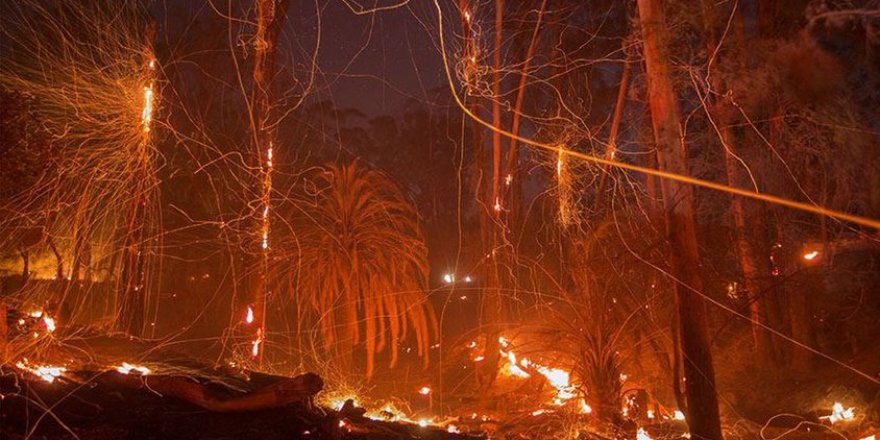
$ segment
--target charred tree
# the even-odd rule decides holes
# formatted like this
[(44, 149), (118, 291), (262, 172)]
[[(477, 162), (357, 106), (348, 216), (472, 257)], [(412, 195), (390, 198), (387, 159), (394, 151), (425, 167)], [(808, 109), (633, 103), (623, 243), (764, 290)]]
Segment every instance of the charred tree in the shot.
[(252, 140), (252, 162), (254, 169), (259, 171), (259, 181), (257, 185), (258, 207), (253, 218), (253, 229), (244, 235), (256, 238), (248, 239), (243, 290), (253, 314), (253, 321), (257, 326), (252, 338), (252, 355), (261, 363), (266, 334), (266, 316), (267, 298), (269, 294), (267, 283), (270, 259), (269, 234), (270, 228), (272, 178), (276, 133), (275, 114), (272, 103), (273, 87), (273, 79), (276, 74), (276, 58), (279, 38), (290, 4), (289, 0), (257, 0), (257, 27), (254, 42), (255, 53), (252, 75), (253, 87), (250, 105)]
[[(667, 229), (671, 250), (671, 271), (676, 280), (676, 292), (686, 387), (689, 429), (693, 438), (717, 440), (722, 438), (715, 382), (715, 377), (707, 331), (706, 305), (701, 296), (703, 288), (694, 215), (694, 197), (692, 187), (667, 179), (662, 179), (660, 183)], [(659, 170), (688, 176), (686, 145), (680, 123), (679, 109), (669, 71), (669, 62), (665, 46), (665, 22), (662, 4), (659, 0), (638, 0), (638, 9), (644, 43), (644, 55), (648, 86), (648, 98), (657, 151)]]

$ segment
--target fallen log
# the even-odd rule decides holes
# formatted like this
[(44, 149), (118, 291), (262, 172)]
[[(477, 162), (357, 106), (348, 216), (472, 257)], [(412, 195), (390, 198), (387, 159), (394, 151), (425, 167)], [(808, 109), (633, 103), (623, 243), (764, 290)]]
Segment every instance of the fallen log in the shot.
[(235, 393), (228, 389), (211, 384), (204, 384), (184, 376), (143, 376), (108, 372), (109, 380), (130, 388), (144, 388), (163, 396), (175, 397), (210, 411), (219, 412), (242, 412), (262, 410), (279, 407), (295, 403), (311, 404), (314, 396), (323, 389), (323, 381), (317, 374), (309, 373), (290, 378), (284, 377), (271, 384), (246, 393)]

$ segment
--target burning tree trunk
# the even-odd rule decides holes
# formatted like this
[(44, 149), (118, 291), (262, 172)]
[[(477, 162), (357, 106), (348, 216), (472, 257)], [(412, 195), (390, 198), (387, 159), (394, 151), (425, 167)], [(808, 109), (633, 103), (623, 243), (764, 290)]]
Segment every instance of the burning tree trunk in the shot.
[(258, 185), (259, 201), (257, 211), (254, 216), (255, 230), (246, 233), (247, 238), (257, 236), (257, 240), (248, 240), (244, 291), (250, 312), (249, 320), (257, 325), (251, 341), (251, 355), (262, 361), (263, 346), (265, 346), (266, 328), (267, 281), (270, 257), (269, 240), (272, 180), (274, 161), (274, 150), (276, 133), (270, 96), (271, 96), (278, 41), (290, 2), (286, 0), (257, 0), (257, 28), (254, 40), (255, 52), (253, 71), (253, 93), (251, 101), (251, 121), (254, 161), (255, 168), (260, 170), (260, 181)]
[[(702, 298), (703, 282), (699, 269), (700, 265), (694, 217), (693, 188), (668, 179), (662, 179), (661, 184), (667, 228), (670, 240), (672, 275), (677, 279), (676, 288), (683, 355), (690, 431), (694, 438), (722, 439), (713, 365), (707, 331), (706, 305)], [(671, 80), (665, 47), (664, 14), (660, 0), (637, 0), (644, 42), (644, 54), (648, 85), (649, 103), (657, 148), (657, 156), (660, 170), (684, 175), (688, 174), (684, 136), (681, 129), (678, 105)]]

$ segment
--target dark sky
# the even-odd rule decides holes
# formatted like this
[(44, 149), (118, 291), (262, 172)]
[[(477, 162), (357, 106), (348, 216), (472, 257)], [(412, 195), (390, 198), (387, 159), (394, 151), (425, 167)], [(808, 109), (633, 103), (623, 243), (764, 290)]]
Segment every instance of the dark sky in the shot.
[[(371, 116), (397, 112), (405, 101), (412, 98), (424, 100), (427, 91), (444, 84), (442, 60), (437, 48), (436, 15), (430, 2), (411, 3), (399, 8), (366, 15), (357, 15), (341, 0), (326, 3), (322, 12), (322, 41), (319, 58), (318, 96), (312, 99), (330, 99), (339, 108), (355, 108)], [(308, 23), (315, 24), (314, 15), (308, 14), (288, 22), (287, 38), (295, 38), (291, 26), (305, 30)], [(295, 3), (290, 10), (293, 15), (299, 3)]]

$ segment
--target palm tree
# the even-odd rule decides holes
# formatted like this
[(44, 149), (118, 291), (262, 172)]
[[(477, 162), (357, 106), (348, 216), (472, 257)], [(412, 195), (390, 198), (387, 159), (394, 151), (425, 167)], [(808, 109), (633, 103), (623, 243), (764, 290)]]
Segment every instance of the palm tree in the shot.
[(317, 189), (310, 204), (301, 210), (302, 216), (297, 222), (296, 233), (302, 263), (297, 279), (302, 298), (316, 314), (325, 349), (335, 347), (344, 355), (349, 355), (356, 345), (363, 343), (367, 356), (367, 377), (373, 374), (375, 355), (390, 344), (391, 354), (390, 367), (398, 361), (398, 346), (407, 338), (410, 328), (415, 337), (419, 355), (427, 365), (429, 340), (432, 331), (437, 334), (436, 316), (427, 299), (426, 286), (429, 273), (426, 248), (416, 210), (397, 186), (382, 173), (353, 164), (339, 166), (331, 165), (317, 172), (311, 179)]

